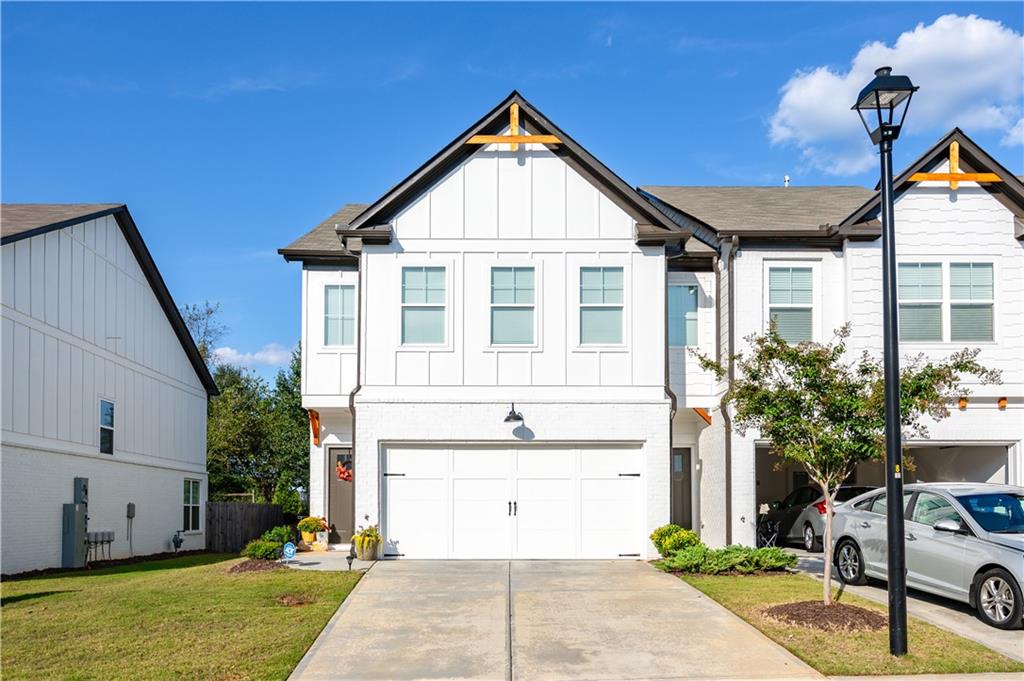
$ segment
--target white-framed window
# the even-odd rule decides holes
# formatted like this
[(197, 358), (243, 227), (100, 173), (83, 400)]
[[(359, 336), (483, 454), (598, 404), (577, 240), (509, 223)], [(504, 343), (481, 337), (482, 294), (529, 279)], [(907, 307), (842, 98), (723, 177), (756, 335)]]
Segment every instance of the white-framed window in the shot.
[(623, 317), (624, 295), (623, 284), (624, 280), (622, 267), (580, 267), (580, 345), (620, 345), (623, 341)]
[(774, 323), (778, 334), (789, 343), (794, 343), (814, 340), (814, 269), (808, 265), (793, 266), (787, 265), (770, 265), (768, 271), (768, 318), (770, 323)]
[(201, 530), (201, 487), (200, 480), (184, 478), (183, 495), (183, 520), (182, 529), (187, 532), (196, 532)]
[(898, 262), (897, 277), (900, 341), (912, 343), (977, 342), (992, 342), (995, 338), (994, 264), (990, 262), (908, 262)]
[(324, 286), (324, 336), (323, 345), (328, 346), (350, 346), (354, 344), (355, 326), (355, 287), (351, 285), (337, 285), (332, 284)]
[(114, 449), (114, 439), (115, 425), (114, 414), (115, 406), (113, 402), (109, 400), (100, 398), (99, 403), (99, 449), (100, 453), (109, 454), (113, 455)]
[(698, 304), (698, 287), (694, 285), (681, 285), (671, 284), (668, 288), (668, 338), (670, 347), (677, 347), (696, 346), (698, 342), (698, 316), (697, 312)]
[(414, 266), (402, 268), (401, 297), (401, 336), (402, 344), (424, 345), (441, 345), (445, 343), (446, 294), (445, 289), (446, 267)]
[(950, 338), (952, 342), (976, 341), (989, 342), (994, 340), (994, 275), (992, 263), (952, 262), (950, 266)]
[(514, 267), (496, 266), (491, 268), (491, 288), (490, 329), (492, 345), (532, 345), (535, 341), (535, 269), (531, 267)]
[(897, 267), (897, 286), (899, 310), (899, 340), (906, 342), (941, 342), (943, 338), (943, 287), (942, 264), (938, 262), (900, 262)]

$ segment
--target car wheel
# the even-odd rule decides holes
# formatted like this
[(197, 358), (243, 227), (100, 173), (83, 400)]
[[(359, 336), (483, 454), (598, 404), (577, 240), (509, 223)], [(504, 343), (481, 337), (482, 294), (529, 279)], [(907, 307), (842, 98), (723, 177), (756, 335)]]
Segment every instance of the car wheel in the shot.
[(1009, 573), (1001, 568), (994, 568), (978, 576), (976, 583), (976, 594), (977, 610), (980, 617), (986, 624), (1002, 629), (1010, 629), (1017, 628), (1021, 622), (1024, 603), (1020, 587)]
[(816, 536), (814, 529), (811, 524), (807, 523), (803, 529), (803, 544), (806, 551), (811, 552), (822, 552), (822, 542), (820, 538)]
[(868, 582), (864, 570), (864, 563), (861, 551), (856, 543), (849, 539), (843, 539), (837, 548), (835, 561), (838, 568), (841, 581), (846, 584), (855, 585), (863, 585)]

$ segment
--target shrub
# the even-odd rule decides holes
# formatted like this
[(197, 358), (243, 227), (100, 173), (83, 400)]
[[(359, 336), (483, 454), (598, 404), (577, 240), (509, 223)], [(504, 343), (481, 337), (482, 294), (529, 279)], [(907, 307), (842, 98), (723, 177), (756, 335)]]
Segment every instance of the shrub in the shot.
[(267, 531), (262, 535), (261, 540), (271, 542), (282, 544), (293, 541), (294, 537), (294, 532), (291, 526), (283, 525), (271, 529)]
[(297, 525), (299, 532), (314, 533), (328, 530), (328, 525), (325, 519), (321, 517), (310, 516), (300, 520)]
[(280, 506), (284, 514), (293, 516), (298, 515), (303, 512), (304, 508), (299, 492), (294, 488), (280, 482), (274, 492), (272, 502)]
[(696, 533), (674, 524), (668, 524), (656, 529), (650, 536), (652, 542), (662, 557), (668, 557), (675, 551), (699, 544), (699, 537)]
[(699, 545), (701, 545), (699, 537), (695, 532), (685, 529), (680, 529), (663, 540), (664, 555), (671, 555), (677, 551)]
[(275, 560), (279, 558), (282, 548), (282, 544), (278, 542), (261, 539), (257, 539), (249, 542), (243, 550), (241, 554), (252, 559), (265, 560)]
[(696, 544), (677, 551), (658, 563), (659, 568), (669, 571), (709, 574), (718, 574), (726, 572), (735, 572), (743, 574), (768, 571), (779, 571), (794, 566), (797, 561), (796, 556), (788, 553), (777, 547), (756, 548), (738, 545), (734, 545), (719, 549), (709, 549), (702, 544)]

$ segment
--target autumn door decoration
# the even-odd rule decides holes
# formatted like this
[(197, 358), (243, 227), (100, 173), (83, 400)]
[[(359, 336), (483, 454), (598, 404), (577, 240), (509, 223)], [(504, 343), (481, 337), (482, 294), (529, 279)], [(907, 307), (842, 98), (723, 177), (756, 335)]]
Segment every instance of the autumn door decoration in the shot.
[(351, 468), (340, 460), (336, 461), (336, 475), (339, 480), (345, 482), (353, 482), (353, 472)]

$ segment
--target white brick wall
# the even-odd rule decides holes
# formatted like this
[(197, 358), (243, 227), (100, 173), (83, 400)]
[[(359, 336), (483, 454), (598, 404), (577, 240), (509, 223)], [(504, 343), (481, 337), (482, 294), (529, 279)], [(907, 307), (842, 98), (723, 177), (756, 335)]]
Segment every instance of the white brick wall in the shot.
[[(436, 403), (397, 402), (369, 402), (357, 400), (355, 473), (356, 495), (356, 524), (380, 523), (380, 467), (382, 443), (398, 441), (415, 442), (478, 442), (516, 444), (522, 442), (510, 436), (510, 427), (502, 422), (509, 408), (507, 402), (458, 402)], [(667, 401), (626, 403), (576, 402), (517, 402), (516, 407), (524, 416), (526, 425), (534, 434), (533, 444), (560, 442), (579, 443), (641, 443), (646, 461), (645, 478), (646, 491), (646, 534), (669, 520), (669, 405)], [(657, 557), (648, 540), (648, 558)]]
[(326, 483), (328, 474), (327, 447), (334, 446), (351, 446), (352, 434), (351, 412), (347, 409), (320, 409), (321, 445), (316, 447), (310, 437), (310, 466), (309, 511), (312, 516), (327, 517), (327, 490)]
[[(188, 478), (201, 480), (201, 526), (205, 531), (205, 503), (207, 499), (207, 482), (205, 473), (122, 462), (5, 445), (2, 452), (3, 490), (0, 507), (3, 518), (2, 555), (2, 574), (61, 566), (62, 504), (73, 502), (73, 477), (89, 478), (88, 529), (93, 530), (114, 530), (116, 539), (111, 548), (113, 559), (129, 556), (126, 529), (126, 506), (129, 501), (136, 504), (133, 538), (134, 555), (142, 555), (172, 550), (171, 537), (182, 526), (183, 480)], [(205, 549), (205, 532), (185, 534), (182, 550)]]

